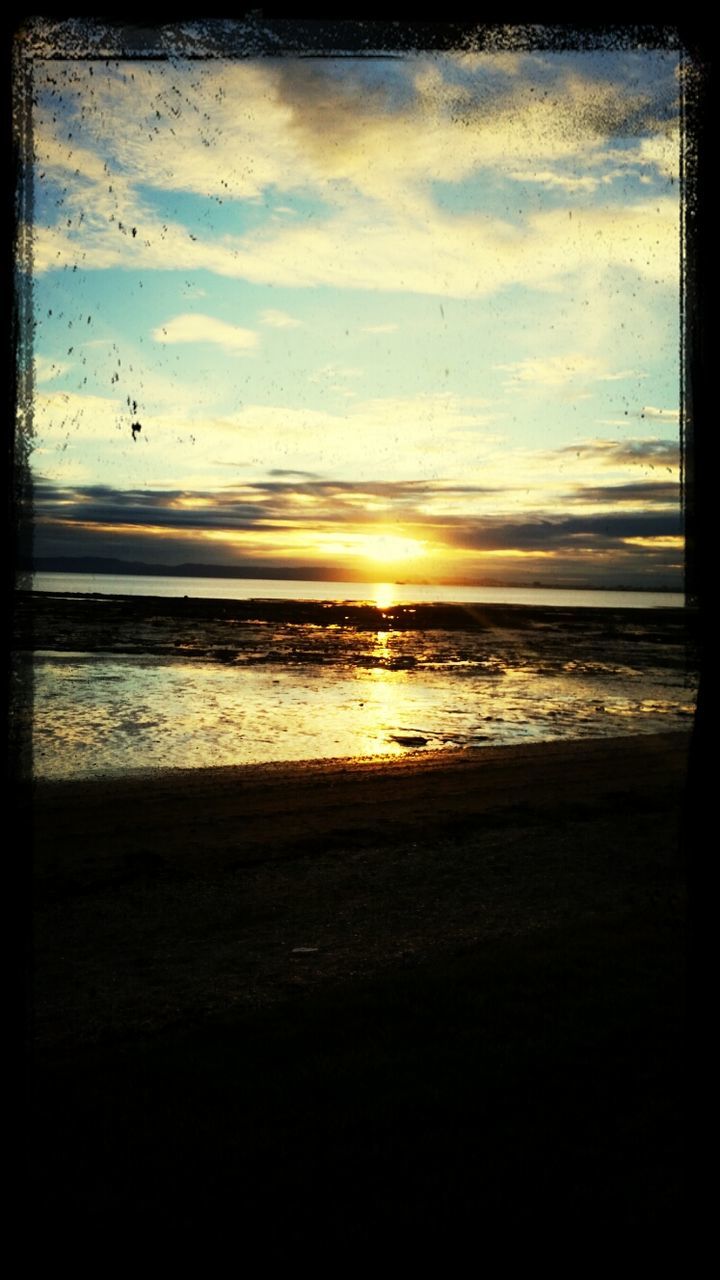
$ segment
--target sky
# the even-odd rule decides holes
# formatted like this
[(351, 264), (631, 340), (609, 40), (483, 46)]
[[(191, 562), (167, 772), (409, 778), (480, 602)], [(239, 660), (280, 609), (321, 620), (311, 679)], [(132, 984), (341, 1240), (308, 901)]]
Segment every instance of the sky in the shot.
[(681, 586), (683, 553), (679, 482), (680, 147), (678, 54), (671, 51), (424, 53), (400, 56), (126, 61), (34, 60), (32, 265), (34, 322), (33, 471), (36, 556), (102, 556), (161, 564), (208, 563), (374, 580)]

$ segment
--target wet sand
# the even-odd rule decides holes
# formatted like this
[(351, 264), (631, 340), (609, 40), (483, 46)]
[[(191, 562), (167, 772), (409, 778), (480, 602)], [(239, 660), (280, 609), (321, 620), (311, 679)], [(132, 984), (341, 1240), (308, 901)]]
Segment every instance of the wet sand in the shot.
[(541, 743), (522, 747), (492, 747), (470, 752), (436, 752), (393, 759), (364, 759), (163, 771), (84, 781), (45, 781), (35, 784), (36, 875), (39, 887), (55, 876), (88, 885), (116, 876), (120, 867), (153, 855), (170, 870), (203, 874), (276, 858), (288, 853), (378, 841), (407, 834), (439, 834), (450, 825), (500, 817), (507, 821), (529, 813), (548, 818), (600, 811), (659, 799), (668, 787), (676, 800), (684, 782), (689, 734), (672, 733), (574, 742)]
[(394, 604), (383, 608), (372, 604), (279, 600), (222, 600), (185, 597), (149, 597), (19, 592), (17, 605), (15, 645), (16, 649), (168, 656), (183, 660), (208, 659), (226, 663), (323, 663), (364, 664), (371, 661), (372, 635), (379, 631), (404, 637), (401, 643), (404, 660), (423, 665), (426, 633), (486, 637), (529, 657), (553, 663), (570, 655), (607, 662), (645, 664), (663, 660), (693, 668), (698, 620), (694, 608), (661, 608), (573, 607), (508, 604)]

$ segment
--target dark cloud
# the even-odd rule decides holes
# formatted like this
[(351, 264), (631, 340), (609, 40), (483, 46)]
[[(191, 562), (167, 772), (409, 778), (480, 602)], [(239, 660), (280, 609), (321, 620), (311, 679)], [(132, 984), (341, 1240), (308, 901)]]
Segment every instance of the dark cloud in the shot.
[(438, 494), (474, 494), (495, 491), (468, 484), (438, 488), (430, 482), (395, 482), (289, 481), (275, 480), (225, 486), (220, 491), (150, 490), (118, 490), (106, 485), (61, 487), (45, 482), (37, 486), (35, 497), (36, 518), (41, 521), (164, 528), (168, 531), (222, 529), (232, 531), (275, 530), (279, 537), (282, 526), (299, 530), (334, 529), (349, 524), (374, 526), (378, 522), (378, 510), (368, 510), (365, 503), (381, 498), (387, 505), (387, 519), (402, 519), (404, 531), (422, 533), (430, 527), (445, 529), (449, 517), (419, 512), (419, 504)]
[(680, 448), (678, 440), (653, 438), (620, 441), (600, 440), (581, 442), (558, 450), (555, 456), (570, 455), (589, 459), (602, 464), (615, 465), (638, 464), (675, 467), (679, 465)]
[(448, 530), (447, 541), (457, 548), (483, 550), (527, 551), (536, 550), (608, 549), (620, 546), (625, 538), (678, 536), (682, 531), (680, 514), (673, 513), (631, 512), (552, 519), (463, 523), (454, 530)]
[(638, 136), (656, 133), (659, 126), (678, 120), (678, 87), (675, 75), (676, 55), (626, 52), (580, 53), (565, 50), (561, 57), (531, 54), (519, 57), (513, 73), (506, 64), (487, 59), (465, 63), (460, 60), (421, 55), (410, 62), (368, 59), (285, 59), (274, 64), (273, 77), (277, 97), (292, 113), (294, 125), (326, 149), (330, 138), (333, 149), (361, 138), (369, 122), (383, 116), (412, 116), (420, 107), (421, 94), (433, 96), (433, 88), (424, 83), (422, 91), (417, 85), (427, 67), (443, 76), (435, 92), (437, 109), (463, 125), (487, 126), (493, 116), (546, 100), (561, 113), (569, 135)]
[(384, 59), (343, 59), (307, 58), (303, 59), (283, 59), (273, 64), (273, 79), (277, 98), (291, 111), (293, 124), (308, 136), (321, 141), (324, 149), (330, 136), (334, 146), (361, 138), (370, 118), (411, 112), (415, 106), (416, 92), (413, 82), (413, 65)]
[(90, 485), (78, 487), (57, 486), (47, 481), (42, 481), (35, 486), (35, 501), (38, 510), (59, 509), (69, 503), (74, 505), (91, 503), (106, 504), (111, 508), (155, 508), (160, 500), (169, 503), (182, 497), (184, 490), (164, 490), (160, 493), (150, 490), (119, 490), (107, 485)]
[(300, 470), (284, 469), (275, 468), (270, 470), (267, 474), (278, 477), (291, 477), (303, 479), (317, 480), (320, 477), (314, 472)]
[[(403, 531), (410, 536), (431, 537), (451, 549), (502, 552), (547, 550), (555, 554), (593, 551), (626, 553), (625, 539), (677, 536), (682, 532), (680, 513), (641, 509), (581, 515), (534, 516), (523, 519), (473, 519), (460, 515), (425, 516), (416, 512), (410, 500), (438, 492), (430, 484), (409, 482), (360, 484), (333, 481), (295, 483), (276, 481), (249, 484), (216, 493), (150, 490), (115, 490), (105, 485), (62, 487), (41, 483), (36, 496), (36, 529), (47, 554), (56, 541), (64, 550), (73, 538), (82, 542), (83, 554), (108, 554), (108, 541), (117, 547), (121, 539), (146, 539), (156, 559), (162, 557), (163, 537), (150, 529), (167, 532), (167, 544), (196, 537), (200, 541), (204, 532), (222, 530), (274, 535), (273, 541), (280, 552), (285, 535), (362, 525), (377, 526), (378, 512), (363, 510), (362, 499), (382, 494), (389, 501), (388, 520), (401, 513)], [(664, 502), (675, 496), (675, 486), (629, 485), (575, 491), (578, 496), (597, 501), (637, 499), (644, 504), (659, 488)], [(477, 492), (474, 486), (460, 486), (443, 492)], [(313, 502), (298, 502), (298, 496), (315, 498)]]
[[(58, 487), (45, 483), (37, 487), (35, 494), (35, 513), (38, 520), (53, 519), (57, 521), (150, 526), (173, 528), (253, 528), (262, 522), (264, 513), (262, 505), (241, 498), (218, 501), (215, 493), (200, 494), (183, 490), (120, 490), (103, 485), (68, 487)], [(184, 500), (208, 502), (200, 507), (182, 505)]]
[[(35, 528), (33, 553), (35, 557), (104, 557), (171, 565), (180, 562), (203, 564), (210, 562), (222, 565), (230, 565), (237, 562), (237, 554), (231, 547), (215, 541), (210, 549), (207, 541), (194, 537), (190, 530), (187, 537), (165, 539), (149, 533), (144, 527), (116, 529), (113, 525), (101, 530), (60, 522), (51, 521), (47, 523), (38, 523)], [(248, 561), (262, 558), (260, 549), (251, 545), (243, 548), (243, 558)]]
[[(503, 488), (463, 484), (455, 482), (446, 483), (441, 480), (425, 481), (342, 481), (317, 479), (297, 484), (274, 481), (255, 481), (243, 487), (259, 492), (296, 493), (317, 496), (333, 496), (337, 495), (379, 497), (394, 501), (427, 497), (429, 496), (508, 492)], [(223, 488), (230, 489), (238, 487), (230, 485)], [(305, 473), (294, 472), (289, 474), (300, 475)]]
[(631, 484), (596, 486), (579, 486), (565, 499), (572, 502), (577, 501), (603, 503), (633, 502), (644, 503), (653, 503), (665, 505), (672, 503), (678, 505), (680, 497), (680, 485), (674, 481), (661, 482), (650, 481)]

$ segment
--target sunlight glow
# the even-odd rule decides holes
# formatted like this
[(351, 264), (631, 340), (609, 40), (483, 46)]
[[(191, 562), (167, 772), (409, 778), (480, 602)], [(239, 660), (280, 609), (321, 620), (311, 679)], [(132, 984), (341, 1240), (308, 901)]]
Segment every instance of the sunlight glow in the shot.
[(416, 558), (426, 554), (426, 544), (422, 541), (415, 539), (385, 534), (365, 535), (357, 541), (356, 553), (372, 560), (387, 563)]
[(373, 594), (375, 603), (378, 609), (385, 610), (395, 603), (396, 595), (393, 585), (388, 583), (379, 583), (374, 585)]

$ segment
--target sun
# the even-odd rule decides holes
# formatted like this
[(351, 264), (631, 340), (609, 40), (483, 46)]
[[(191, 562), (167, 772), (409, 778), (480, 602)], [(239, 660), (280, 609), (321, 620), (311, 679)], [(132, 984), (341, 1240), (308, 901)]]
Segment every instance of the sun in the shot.
[(381, 563), (392, 563), (416, 558), (425, 554), (425, 543), (416, 539), (388, 534), (374, 534), (364, 536), (358, 540), (356, 552), (366, 558)]

